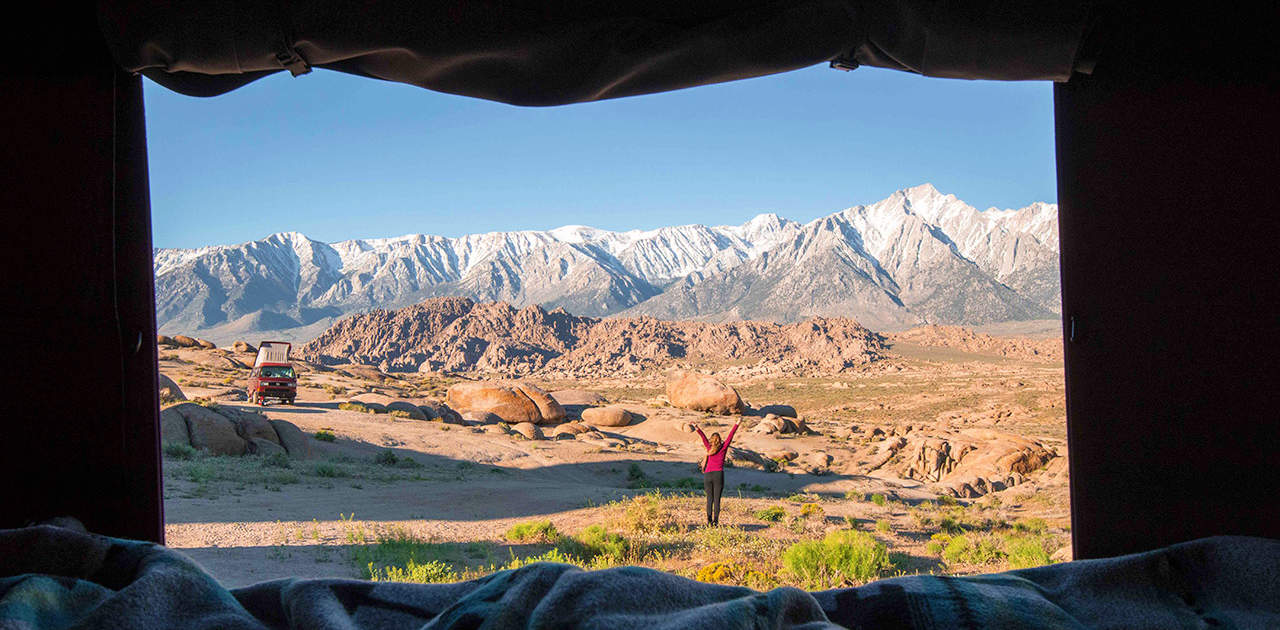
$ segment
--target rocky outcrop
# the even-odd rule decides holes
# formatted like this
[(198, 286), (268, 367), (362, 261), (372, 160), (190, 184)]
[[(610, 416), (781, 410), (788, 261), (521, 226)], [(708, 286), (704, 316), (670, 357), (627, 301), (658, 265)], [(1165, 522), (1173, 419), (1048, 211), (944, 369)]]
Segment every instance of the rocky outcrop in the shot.
[(179, 347), (190, 348), (200, 347), (199, 341), (187, 335), (174, 335), (172, 338), (173, 343)]
[(309, 439), (294, 424), (280, 420), (271, 420), (259, 413), (227, 407), (206, 407), (188, 402), (165, 408), (161, 414), (161, 439), (163, 444), (184, 444), (213, 455), (236, 456), (248, 454), (268, 454), (283, 452), (293, 457), (303, 458), (310, 455)]
[(722, 323), (659, 320), (651, 317), (602, 319), (575, 316), (562, 310), (547, 311), (535, 305), (518, 310), (504, 303), (476, 303), (464, 298), (437, 298), (395, 311), (376, 310), (345, 318), (298, 350), (303, 359), (329, 365), (363, 364), (391, 372), (470, 372), (524, 375), (543, 372), (576, 375), (638, 372), (684, 360), (754, 362), (790, 372), (836, 372), (859, 369), (882, 357), (882, 339), (851, 319), (819, 318), (791, 324), (745, 321)]
[(722, 414), (741, 414), (745, 408), (741, 398), (736, 390), (707, 375), (688, 371), (678, 371), (673, 375), (666, 388), (666, 395), (671, 404), (676, 407), (698, 411), (705, 411)]
[(808, 432), (807, 427), (802, 420), (792, 418), (782, 417), (772, 414), (768, 414), (749, 430), (754, 433), (767, 434), (800, 434)]
[(438, 401), (420, 401), (417, 406), (429, 420), (440, 420), (449, 424), (460, 424), (462, 420), (461, 415), (446, 404)]
[(586, 424), (597, 427), (622, 427), (630, 425), (635, 419), (634, 415), (622, 407), (609, 406), (588, 408), (582, 412), (582, 419)]
[(389, 413), (398, 411), (405, 414), (412, 419), (425, 421), (429, 419), (419, 406), (408, 401), (402, 400), (394, 400), (385, 405)]
[(232, 347), (233, 351), (238, 353), (255, 354), (257, 353), (257, 349), (252, 345), (244, 341), (235, 341)]
[(162, 400), (177, 401), (185, 401), (188, 399), (177, 384), (167, 376), (163, 374), (158, 374), (158, 392), (159, 396)]
[(538, 440), (543, 439), (543, 435), (538, 426), (531, 422), (522, 422), (514, 425), (510, 428), (513, 432), (529, 440)]
[(563, 408), (548, 394), (539, 388), (525, 383), (511, 382), (487, 381), (483, 382), (465, 382), (452, 385), (447, 392), (447, 403), (450, 408), (457, 410), (464, 416), (478, 413), (491, 414), (510, 424), (525, 422), (535, 424), (551, 424), (563, 420), (565, 416)]

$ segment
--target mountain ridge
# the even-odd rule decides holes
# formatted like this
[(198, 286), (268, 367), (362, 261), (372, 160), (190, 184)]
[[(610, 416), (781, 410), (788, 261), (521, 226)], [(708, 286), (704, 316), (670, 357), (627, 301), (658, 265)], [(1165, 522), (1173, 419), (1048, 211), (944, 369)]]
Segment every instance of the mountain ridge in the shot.
[(852, 317), (876, 329), (899, 329), (923, 323), (974, 324), (1054, 318), (1058, 309), (1056, 205), (1040, 202), (1014, 210), (980, 210), (925, 184), (898, 191), (879, 202), (851, 207), (803, 224), (767, 212), (736, 226), (686, 225), (620, 232), (575, 225), (540, 231), (489, 232), (452, 238), (422, 234), (323, 243), (296, 232), (283, 232), (243, 244), (155, 250), (157, 316), (162, 332), (233, 328), (247, 335), (256, 321), (311, 327), (358, 311), (406, 306), (434, 297), (465, 296), (477, 301), (506, 301), (518, 307), (534, 304), (588, 316), (638, 315), (719, 321), (750, 319), (792, 322), (811, 316)]

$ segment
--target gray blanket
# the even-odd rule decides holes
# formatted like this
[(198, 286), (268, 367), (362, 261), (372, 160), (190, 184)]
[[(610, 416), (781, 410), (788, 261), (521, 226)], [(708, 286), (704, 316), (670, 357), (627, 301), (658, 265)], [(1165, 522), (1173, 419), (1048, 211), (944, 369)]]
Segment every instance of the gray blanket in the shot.
[(109, 538), (44, 526), (0, 531), (0, 629), (57, 628), (149, 629), (166, 628), (448, 629), (477, 628), (580, 628), (661, 630), (683, 628), (1032, 628), (1280, 628), (1280, 541), (1238, 537), (1208, 538), (1136, 555), (970, 577), (915, 576), (884, 580), (861, 587), (811, 593), (787, 587), (761, 593), (744, 588), (704, 584), (649, 569), (630, 567), (588, 572), (566, 565), (541, 563), (463, 583), (430, 585), (382, 583), (336, 579), (282, 579), (228, 591), (183, 554), (153, 544)]

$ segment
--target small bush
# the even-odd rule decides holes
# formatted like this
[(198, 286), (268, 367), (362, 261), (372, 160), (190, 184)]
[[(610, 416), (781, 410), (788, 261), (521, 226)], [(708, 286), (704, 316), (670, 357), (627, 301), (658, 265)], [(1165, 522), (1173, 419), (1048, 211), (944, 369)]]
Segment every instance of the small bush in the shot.
[(953, 497), (949, 495), (943, 494), (939, 494), (937, 497), (937, 501), (939, 505), (946, 506), (953, 506), (958, 505), (957, 500)]
[(560, 534), (549, 520), (529, 521), (516, 524), (507, 530), (504, 535), (507, 540), (514, 542), (554, 542), (560, 539)]
[(385, 466), (395, 466), (399, 463), (400, 459), (392, 449), (387, 449), (382, 451), (372, 459), (373, 463)]
[(163, 448), (163, 452), (164, 456), (174, 459), (181, 460), (191, 460), (196, 456), (197, 452), (194, 448), (186, 444), (172, 443), (166, 443)]
[(942, 558), (949, 564), (961, 563), (966, 564), (986, 564), (999, 561), (1004, 558), (1006, 554), (1001, 547), (1001, 542), (993, 536), (981, 534), (966, 534), (953, 537), (942, 551)]
[(320, 429), (313, 435), (316, 440), (327, 442), (335, 442), (337, 438), (335, 434), (331, 431), (326, 429)]
[(1020, 520), (1014, 524), (1015, 531), (1026, 533), (1030, 533), (1044, 535), (1047, 531), (1048, 527), (1046, 521), (1042, 518), (1029, 518)]
[(784, 509), (780, 506), (773, 506), (755, 512), (754, 517), (762, 521), (771, 522), (779, 522), (785, 517), (786, 513)]
[(672, 525), (672, 518), (669, 510), (657, 496), (649, 494), (634, 497), (626, 506), (623, 517), (626, 528), (631, 531), (642, 533), (656, 533), (669, 529)]
[(412, 560), (408, 560), (404, 567), (390, 566), (379, 568), (372, 563), (367, 566), (368, 578), (372, 581), (426, 583), (450, 583), (460, 581), (460, 577), (448, 564), (433, 560), (422, 563)]
[(787, 528), (794, 533), (799, 534), (804, 534), (807, 529), (806, 521), (802, 518), (798, 516), (793, 516), (788, 521)]
[(926, 545), (926, 551), (930, 554), (940, 556), (943, 552), (951, 539), (951, 535), (944, 533), (939, 533), (932, 535), (930, 540)]
[(893, 567), (889, 559), (887, 548), (867, 533), (849, 530), (840, 530), (829, 533), (823, 540), (795, 543), (783, 552), (783, 566), (809, 589), (822, 589), (861, 583), (872, 580)]
[(800, 514), (801, 518), (820, 517), (824, 516), (825, 512), (821, 506), (815, 503), (806, 503), (801, 507)]
[(720, 584), (738, 584), (745, 578), (748, 568), (734, 562), (719, 561), (707, 565), (700, 568), (695, 575), (694, 579), (701, 582)]
[(340, 403), (338, 406), (339, 410), (351, 411), (363, 413), (373, 413), (373, 410), (359, 402), (353, 401)]
[(388, 414), (394, 417), (407, 418), (412, 418), (411, 414), (407, 411), (399, 409), (388, 410)]
[(889, 520), (885, 519), (878, 519), (875, 524), (875, 529), (880, 532), (886, 533), (891, 531), (891, 524)]
[(276, 452), (262, 459), (262, 463), (264, 467), (269, 467), (287, 469), (291, 468), (292, 463), (287, 453), (280, 452)]
[(606, 528), (597, 524), (588, 527), (574, 537), (574, 541), (580, 549), (579, 554), (586, 559), (606, 558), (614, 564), (619, 564), (623, 562), (630, 548), (630, 542), (620, 535), (608, 532)]
[(1050, 555), (1046, 549), (1045, 540), (1042, 536), (1034, 535), (1014, 535), (1005, 536), (1003, 546), (1011, 568), (1018, 569), (1042, 566), (1050, 563)]
[(317, 476), (327, 478), (341, 478), (350, 477), (350, 472), (344, 468), (335, 464), (328, 462), (317, 462), (313, 469), (313, 473)]
[(887, 505), (888, 501), (887, 497), (884, 494), (876, 493), (871, 495), (869, 500), (874, 504), (878, 506), (883, 506)]

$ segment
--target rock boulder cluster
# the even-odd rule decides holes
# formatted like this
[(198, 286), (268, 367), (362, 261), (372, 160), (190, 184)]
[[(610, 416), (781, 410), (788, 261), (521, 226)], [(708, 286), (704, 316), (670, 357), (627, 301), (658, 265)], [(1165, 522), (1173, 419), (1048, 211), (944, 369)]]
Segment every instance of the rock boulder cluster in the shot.
[(163, 444), (183, 444), (216, 455), (238, 456), (245, 455), (270, 455), (276, 453), (284, 453), (291, 457), (304, 458), (310, 456), (310, 446), (307, 436), (295, 425), (286, 421), (271, 419), (261, 414), (225, 407), (212, 408), (185, 402), (164, 409), (161, 413), (161, 439)]
[(303, 359), (325, 365), (358, 364), (377, 366), (387, 372), (421, 371), (486, 372), (521, 375), (549, 372), (568, 374), (633, 373), (683, 360), (714, 361), (755, 361), (795, 372), (815, 371), (827, 373), (861, 368), (883, 357), (883, 339), (850, 318), (817, 318), (792, 324), (745, 321), (718, 323), (661, 320), (650, 317), (604, 319), (575, 316), (560, 309), (547, 311), (535, 305), (518, 310), (503, 302), (478, 304), (466, 298), (435, 298), (398, 310), (375, 310), (345, 318), (298, 350)]

